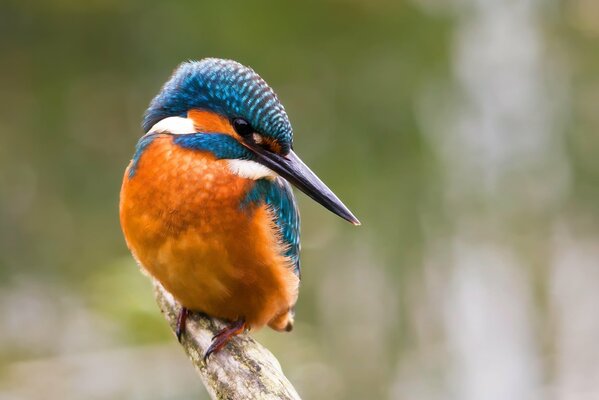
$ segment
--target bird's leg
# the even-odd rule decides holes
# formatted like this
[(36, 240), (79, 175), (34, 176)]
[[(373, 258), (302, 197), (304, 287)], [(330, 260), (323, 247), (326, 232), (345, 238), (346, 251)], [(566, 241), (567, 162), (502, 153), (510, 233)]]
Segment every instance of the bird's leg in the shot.
[(242, 317), (227, 326), (221, 330), (214, 336), (211, 344), (206, 352), (204, 356), (204, 361), (206, 361), (210, 355), (219, 351), (231, 340), (231, 338), (241, 333), (245, 330), (246, 326), (245, 321)]
[(182, 306), (179, 312), (179, 314), (177, 320), (176, 332), (176, 336), (179, 342), (181, 342), (182, 336), (185, 333), (186, 329), (186, 323), (187, 317), (189, 313), (188, 309), (186, 307)]

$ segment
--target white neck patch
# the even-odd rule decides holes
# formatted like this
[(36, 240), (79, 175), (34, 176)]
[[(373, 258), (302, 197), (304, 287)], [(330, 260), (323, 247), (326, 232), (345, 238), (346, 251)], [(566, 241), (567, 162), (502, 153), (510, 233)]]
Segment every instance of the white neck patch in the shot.
[(244, 178), (255, 180), (265, 178), (273, 178), (278, 177), (276, 173), (268, 168), (256, 162), (252, 161), (245, 160), (231, 159), (232, 160), (227, 160), (230, 170), (235, 174)]
[(193, 120), (188, 118), (178, 117), (168, 117), (161, 120), (151, 127), (147, 134), (161, 133), (180, 134), (188, 134), (195, 133), (196, 131)]

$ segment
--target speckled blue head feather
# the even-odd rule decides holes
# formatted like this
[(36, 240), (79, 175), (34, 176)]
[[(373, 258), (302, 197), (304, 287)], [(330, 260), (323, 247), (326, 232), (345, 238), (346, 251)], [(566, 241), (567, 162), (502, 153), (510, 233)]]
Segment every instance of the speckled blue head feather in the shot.
[(199, 61), (192, 61), (181, 64), (151, 103), (144, 117), (143, 128), (146, 133), (157, 122), (167, 117), (176, 116), (184, 116), (189, 109), (204, 109), (220, 114), (230, 119), (240, 117), (246, 119), (258, 133), (273, 138), (280, 144), (283, 151), (289, 150), (292, 146), (293, 132), (285, 110), (274, 92), (258, 74), (251, 69), (231, 60), (209, 58)]

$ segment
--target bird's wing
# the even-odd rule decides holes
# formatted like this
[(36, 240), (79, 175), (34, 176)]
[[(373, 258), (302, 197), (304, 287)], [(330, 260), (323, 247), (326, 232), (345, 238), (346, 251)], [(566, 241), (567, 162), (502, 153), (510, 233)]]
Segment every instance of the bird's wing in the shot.
[(290, 184), (282, 178), (279, 178), (274, 182), (278, 189), (278, 195), (271, 199), (267, 200), (267, 204), (271, 205), (275, 214), (275, 220), (281, 232), (282, 239), (287, 247), (286, 254), (292, 260), (295, 273), (300, 277), (300, 260), (299, 256), (300, 250), (300, 224), (299, 213)]
[(256, 182), (253, 188), (248, 195), (245, 202), (256, 203), (260, 203), (268, 205), (272, 210), (275, 222), (279, 230), (281, 239), (286, 249), (284, 254), (290, 258), (292, 264), (296, 275), (300, 276), (300, 224), (299, 213), (290, 184), (285, 180), (281, 178), (276, 178), (275, 180), (261, 179)]

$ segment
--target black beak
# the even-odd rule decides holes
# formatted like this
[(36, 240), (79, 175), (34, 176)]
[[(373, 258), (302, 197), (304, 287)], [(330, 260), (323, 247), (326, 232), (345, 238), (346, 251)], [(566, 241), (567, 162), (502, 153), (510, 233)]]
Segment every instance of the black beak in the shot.
[(253, 151), (257, 158), (256, 161), (272, 170), (284, 178), (314, 200), (319, 203), (332, 212), (355, 225), (360, 225), (359, 221), (343, 203), (338, 198), (302, 161), (292, 150), (285, 156), (280, 155), (265, 149), (255, 144), (251, 144), (247, 143), (248, 147)]

